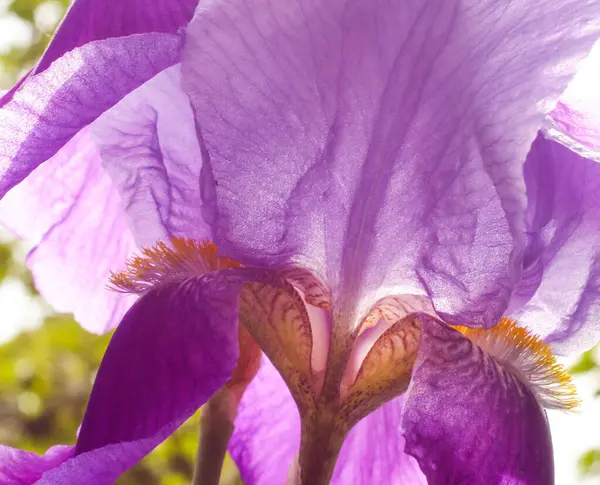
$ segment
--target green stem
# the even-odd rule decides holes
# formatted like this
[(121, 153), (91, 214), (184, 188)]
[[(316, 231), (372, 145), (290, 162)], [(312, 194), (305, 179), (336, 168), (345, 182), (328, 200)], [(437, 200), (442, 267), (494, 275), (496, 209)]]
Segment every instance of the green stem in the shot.
[(221, 473), (228, 446), (234, 427), (231, 411), (230, 397), (224, 388), (215, 394), (202, 409), (200, 419), (199, 443), (197, 451), (196, 464), (192, 481), (192, 485), (219, 485)]
[(337, 421), (335, 413), (331, 413), (329, 409), (322, 410), (318, 412), (310, 413), (302, 418), (302, 432), (299, 456), (299, 485), (329, 485), (339, 453), (345, 438), (349, 430), (346, 426)]

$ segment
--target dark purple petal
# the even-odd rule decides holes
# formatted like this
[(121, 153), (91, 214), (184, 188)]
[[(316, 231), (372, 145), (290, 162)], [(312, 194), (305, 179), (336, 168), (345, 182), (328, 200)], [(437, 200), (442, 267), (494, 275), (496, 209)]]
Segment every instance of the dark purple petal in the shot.
[(110, 175), (119, 192), (137, 242), (141, 247), (151, 247), (159, 240), (167, 240), (174, 236), (181, 236), (199, 240), (210, 237), (209, 229), (202, 219), (202, 202), (200, 196), (200, 174), (202, 159), (189, 100), (180, 87), (180, 69), (178, 65), (164, 71), (128, 95), (92, 124), (92, 133), (101, 155), (104, 167)]
[(16, 89), (33, 74), (37, 74), (47, 69), (50, 64), (68, 52), (89, 42), (110, 38), (123, 37), (133, 34), (154, 32), (169, 33), (174, 33), (189, 22), (199, 0), (74, 0), (45, 52), (32, 71), (25, 76), (11, 92), (0, 100), (0, 107), (10, 100)]
[(317, 0), (313, 2), (226, 0), (201, 6), (188, 28), (183, 61), (183, 81), (193, 105), (212, 174), (205, 173), (205, 198), (217, 240), (225, 254), (245, 262), (282, 267), (293, 261), (318, 273), (345, 300), (338, 303), (348, 315), (360, 315), (370, 303), (359, 298), (381, 288), (394, 288), (396, 293), (429, 293), (439, 312), (473, 325), (491, 325), (502, 314), (521, 269), (525, 200), (521, 166), (546, 112), (551, 108), (573, 74), (576, 61), (588, 52), (599, 33), (600, 1), (561, 1), (433, 0), (428, 2), (355, 0)]
[(238, 298), (242, 280), (230, 280), (218, 274), (213, 273), (202, 277), (191, 278), (179, 283), (162, 286), (144, 295), (128, 312), (115, 332), (99, 369), (79, 435), (74, 458), (46, 474), (40, 484), (79, 485), (83, 483), (93, 485), (112, 484), (117, 477), (160, 443), (228, 381), (237, 362), (238, 353), (237, 336)]
[(268, 359), (263, 358), (260, 370), (247, 389), (241, 401), (235, 423), (234, 432), (229, 445), (229, 451), (239, 469), (244, 485), (266, 485), (285, 484), (289, 468), (298, 450), (300, 441), (300, 420), (296, 405), (289, 391), (280, 375)]
[(48, 449), (45, 455), (41, 455), (0, 445), (0, 483), (3, 485), (33, 485), (48, 470), (58, 467), (72, 456), (74, 448), (70, 446), (59, 445)]
[(402, 425), (406, 438), (406, 451), (417, 459), (430, 485), (455, 485), (459, 484), (480, 485), (553, 485), (553, 459), (550, 433), (545, 413), (531, 391), (511, 370), (489, 356), (458, 332), (442, 324), (427, 319), (424, 323), (421, 344), (406, 402)]
[(527, 225), (528, 243), (525, 255), (523, 278), (514, 296), (512, 316), (563, 354), (582, 352), (596, 343), (600, 337), (600, 164), (591, 160), (583, 158), (562, 145), (539, 136), (533, 145), (525, 165), (525, 176), (528, 198)]
[(0, 222), (34, 248), (27, 260), (38, 290), (47, 302), (60, 312), (71, 313), (82, 326), (93, 332), (104, 332), (115, 327), (136, 298), (112, 291), (106, 287), (111, 270), (123, 269), (127, 260), (137, 250), (125, 217), (120, 198), (109, 177), (101, 167), (101, 160), (86, 128), (53, 157), (37, 168), (21, 183), (10, 191), (0, 202)]
[(71, 139), (74, 135), (121, 99), (125, 95), (164, 69), (178, 61), (180, 38), (171, 34), (139, 34), (134, 36), (97, 41), (76, 49), (63, 56), (44, 72), (31, 78), (0, 111), (0, 167), (0, 197), (21, 181), (40, 164), (51, 157)]

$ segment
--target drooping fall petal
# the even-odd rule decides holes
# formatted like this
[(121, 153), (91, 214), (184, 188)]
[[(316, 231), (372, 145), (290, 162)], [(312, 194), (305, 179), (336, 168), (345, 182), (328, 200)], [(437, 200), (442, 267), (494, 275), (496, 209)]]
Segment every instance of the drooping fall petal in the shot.
[(379, 289), (395, 293), (429, 293), (439, 313), (476, 325), (492, 325), (501, 315), (521, 271), (525, 204), (522, 162), (544, 118), (573, 74), (578, 60), (586, 54), (599, 34), (600, 1), (484, 1), (374, 2), (370, 0), (318, 0), (311, 3), (232, 0), (202, 5), (188, 28), (183, 61), (183, 81), (195, 110), (200, 135), (212, 172), (205, 174), (206, 197), (217, 242), (228, 256), (263, 266), (282, 267), (293, 261), (321, 275), (334, 290), (351, 327), (369, 305), (366, 296)]
[(228, 381), (237, 362), (237, 301), (242, 281), (224, 279), (220, 275), (213, 273), (202, 277), (198, 277), (160, 287), (144, 295), (128, 312), (116, 330), (99, 369), (77, 442), (74, 457), (58, 467), (46, 473), (39, 483), (67, 485), (106, 485), (114, 483), (117, 477), (160, 443)]
[(402, 425), (406, 439), (406, 450), (417, 459), (430, 485), (453, 485), (459, 483), (474, 485), (500, 484), (505, 485), (552, 485), (554, 472), (551, 437), (545, 413), (534, 394), (515, 372), (503, 363), (491, 357), (460, 333), (438, 322), (424, 319), (420, 348), (405, 406)]
[(515, 318), (521, 323), (532, 329), (561, 354), (581, 352), (596, 344), (600, 333), (600, 165), (595, 161), (583, 158), (561, 144), (538, 136), (528, 156), (524, 170), (528, 196), (527, 224), (528, 244), (525, 254), (523, 278), (514, 296)]

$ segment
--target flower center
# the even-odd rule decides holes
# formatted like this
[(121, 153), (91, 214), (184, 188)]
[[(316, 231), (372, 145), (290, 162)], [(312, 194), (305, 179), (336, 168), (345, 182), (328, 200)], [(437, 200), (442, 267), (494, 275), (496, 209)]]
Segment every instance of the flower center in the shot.
[[(412, 295), (386, 297), (375, 304), (354, 332), (336, 339), (332, 328), (342, 328), (346, 322), (340, 321), (326, 286), (307, 270), (295, 268), (275, 272), (256, 268), (246, 268), (236, 261), (219, 257), (217, 246), (209, 241), (198, 242), (176, 237), (169, 245), (161, 242), (129, 261), (125, 271), (111, 275), (110, 284), (117, 291), (142, 294), (159, 285), (173, 283), (213, 271), (240, 267), (248, 276), (240, 295), (240, 360), (228, 387), (232, 392), (235, 406), (258, 369), (262, 349), (281, 374), (297, 404), (302, 422), (298, 481), (315, 485), (329, 483), (336, 459), (347, 434), (356, 423), (374, 410), (407, 390), (418, 353), (422, 329), (421, 315), (435, 316), (435, 312), (426, 298)], [(543, 407), (568, 410), (579, 405), (571, 379), (553, 355), (548, 345), (508, 318), (502, 318), (496, 326), (488, 330), (456, 326), (452, 327), (476, 344), (502, 366), (512, 372), (535, 393)]]

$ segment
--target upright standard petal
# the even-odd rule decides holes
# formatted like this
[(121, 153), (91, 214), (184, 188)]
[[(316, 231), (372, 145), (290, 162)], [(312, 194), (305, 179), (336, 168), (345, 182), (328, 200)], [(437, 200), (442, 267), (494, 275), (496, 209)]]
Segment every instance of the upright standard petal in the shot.
[(527, 226), (528, 242), (524, 260), (524, 273), (513, 299), (513, 315), (520, 323), (525, 325), (551, 345), (554, 350), (562, 354), (581, 352), (596, 344), (600, 335), (600, 166), (597, 162), (583, 158), (561, 144), (546, 139), (540, 135), (533, 145), (524, 169), (528, 197)]
[(200, 240), (210, 236), (210, 230), (203, 220), (200, 181), (202, 159), (194, 125), (194, 119), (189, 100), (180, 87), (180, 66), (176, 65), (162, 72), (128, 95), (115, 106), (93, 123), (91, 130), (106, 169), (120, 193), (133, 232), (137, 242), (141, 247), (152, 247), (157, 241), (170, 239), (177, 236)]
[(0, 222), (34, 248), (27, 258), (27, 264), (33, 275), (36, 287), (46, 301), (60, 312), (71, 313), (82, 326), (91, 332), (104, 332), (114, 328), (134, 301), (135, 297), (111, 291), (106, 287), (111, 271), (123, 267), (136, 248), (119, 196), (108, 175), (101, 167), (101, 160), (89, 132), (86, 128), (52, 158), (40, 166), (0, 201)]
[(419, 353), (405, 407), (402, 425), (406, 438), (406, 451), (417, 459), (429, 485), (453, 485), (467, 483), (471, 485), (553, 485), (553, 459), (551, 438), (546, 416), (535, 396), (515, 372), (487, 354), (460, 333), (440, 323), (425, 319)]
[(93, 42), (72, 51), (59, 59), (46, 71), (31, 78), (19, 91), (10, 102), (0, 109), (0, 198), (38, 166), (56, 153), (76, 134), (131, 91), (164, 69), (178, 61), (180, 39), (174, 34), (140, 34), (127, 37)]
[(147, 293), (132, 307), (116, 330), (99, 369), (77, 442), (74, 457), (58, 467), (46, 473), (38, 483), (45, 485), (79, 485), (83, 483), (91, 485), (106, 485), (114, 483), (117, 477), (160, 443), (229, 380), (238, 358), (237, 330), (238, 297), (242, 281), (224, 279), (221, 275), (214, 273), (161, 287)]
[(352, 324), (381, 293), (429, 293), (439, 312), (472, 325), (492, 325), (504, 310), (521, 268), (525, 203), (522, 164), (543, 118), (573, 75), (577, 61), (586, 54), (600, 33), (600, 0), (541, 1), (435, 0), (426, 2), (354, 0), (317, 0), (312, 2), (228, 0), (201, 4), (188, 29), (183, 61), (183, 84), (190, 96), (212, 173), (205, 176), (206, 197), (217, 241), (226, 254), (244, 262), (281, 267), (293, 262), (319, 273), (344, 301), (338, 303)]

